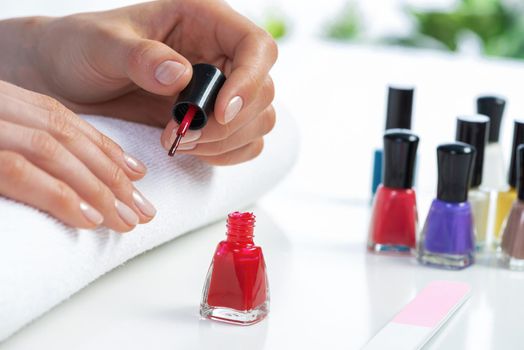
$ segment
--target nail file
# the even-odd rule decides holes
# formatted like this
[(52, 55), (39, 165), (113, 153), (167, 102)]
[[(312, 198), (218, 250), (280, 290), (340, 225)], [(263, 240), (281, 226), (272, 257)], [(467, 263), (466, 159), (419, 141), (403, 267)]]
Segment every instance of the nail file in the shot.
[(461, 282), (443, 281), (433, 281), (428, 285), (402, 310), (362, 348), (366, 350), (403, 349), (407, 350), (412, 349), (421, 349), (431, 338), (450, 318), (471, 295), (471, 289), (470, 285)]

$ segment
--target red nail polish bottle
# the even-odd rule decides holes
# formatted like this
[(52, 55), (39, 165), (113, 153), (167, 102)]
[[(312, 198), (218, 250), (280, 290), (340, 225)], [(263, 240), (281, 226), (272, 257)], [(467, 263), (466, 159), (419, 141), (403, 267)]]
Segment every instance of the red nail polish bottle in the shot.
[(408, 130), (400, 129), (390, 129), (384, 135), (383, 184), (379, 186), (374, 202), (368, 242), (368, 250), (376, 252), (387, 252), (408, 253), (416, 247), (417, 213), (415, 192), (412, 188), (416, 154), (419, 138)]
[(228, 216), (227, 227), (227, 239), (218, 243), (205, 283), (200, 311), (202, 317), (234, 324), (247, 325), (253, 324), (263, 319), (269, 313), (269, 292), (266, 273), (266, 269), (262, 249), (253, 243), (253, 233), (255, 221), (255, 216), (251, 213), (234, 212)]

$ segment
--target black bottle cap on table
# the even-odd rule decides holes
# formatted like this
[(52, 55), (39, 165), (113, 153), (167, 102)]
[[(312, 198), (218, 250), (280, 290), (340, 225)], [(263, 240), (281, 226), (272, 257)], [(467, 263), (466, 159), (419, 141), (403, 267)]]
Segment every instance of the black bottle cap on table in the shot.
[(515, 188), (517, 183), (517, 149), (520, 144), (524, 144), (524, 120), (514, 120), (514, 129), (512, 149), (511, 155), (510, 166), (508, 176), (508, 183), (510, 187)]
[(403, 88), (390, 86), (388, 90), (387, 115), (386, 116), (386, 130), (391, 129), (411, 129), (414, 88)]
[(457, 118), (456, 137), (456, 141), (463, 142), (474, 147), (476, 151), (476, 155), (472, 169), (471, 182), (470, 186), (473, 188), (480, 186), (482, 182), (482, 178), (485, 146), (488, 138), (489, 126), (490, 121), (488, 117), (483, 115), (475, 115), (471, 116), (462, 116)]
[(459, 142), (444, 144), (437, 147), (438, 180), (437, 199), (447, 202), (454, 203), (459, 203), (467, 201), (468, 192), (471, 175), (471, 170), (476, 151), (471, 145)]
[(520, 201), (524, 201), (524, 144), (523, 146), (522, 144), (518, 146), (517, 151), (517, 162), (518, 168), (517, 172), (518, 180), (517, 186), (518, 194), (518, 198)]
[(477, 98), (477, 113), (488, 116), (490, 118), (489, 143), (494, 143), (499, 141), (500, 129), (504, 111), (506, 102), (503, 98), (495, 96), (482, 96)]
[(414, 169), (415, 165), (417, 148), (419, 141), (419, 137), (406, 129), (392, 129), (385, 132), (383, 139), (384, 143), (383, 174), (383, 186), (391, 188), (397, 188), (408, 189), (413, 186)]
[(196, 130), (203, 128), (206, 124), (210, 115), (213, 111), (216, 98), (225, 81), (225, 75), (216, 67), (209, 64), (195, 64), (193, 67), (193, 75), (187, 87), (180, 93), (177, 101), (173, 109), (173, 117), (176, 122), (181, 123), (190, 105), (194, 105), (198, 109), (192, 122), (189, 129)]

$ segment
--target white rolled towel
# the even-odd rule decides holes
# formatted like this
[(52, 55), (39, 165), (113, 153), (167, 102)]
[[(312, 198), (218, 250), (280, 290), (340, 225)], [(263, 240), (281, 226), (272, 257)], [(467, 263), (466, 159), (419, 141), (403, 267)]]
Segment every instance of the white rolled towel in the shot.
[(192, 157), (179, 155), (173, 158), (167, 156), (159, 141), (161, 129), (109, 118), (86, 116), (86, 120), (117, 142), (128, 152), (144, 162), (148, 168), (147, 176), (136, 183), (137, 188), (154, 203), (158, 211), (157, 215), (151, 223), (137, 226), (132, 232), (122, 235), (107, 229), (89, 230), (79, 230), (68, 227), (42, 212), (0, 196), (0, 342), (25, 325), (75, 293), (102, 275), (130, 259), (171, 239), (225, 217), (228, 212), (240, 209), (254, 202), (277, 183), (290, 169), (298, 152), (298, 137), (295, 122), (286, 115), (280, 115), (275, 130), (267, 137), (265, 150), (259, 158), (240, 165), (229, 167), (211, 167)]

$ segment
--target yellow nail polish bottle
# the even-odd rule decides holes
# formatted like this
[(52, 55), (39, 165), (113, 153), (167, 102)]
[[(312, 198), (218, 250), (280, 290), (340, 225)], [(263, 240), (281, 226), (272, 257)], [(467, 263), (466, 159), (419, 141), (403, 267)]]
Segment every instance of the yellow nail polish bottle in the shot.
[(509, 190), (498, 193), (497, 197), (496, 210), (494, 225), (494, 236), (495, 238), (494, 243), (497, 247), (500, 243), (501, 235), (505, 225), (505, 221), (508, 216), (511, 209), (512, 205), (516, 199), (516, 190), (513, 186)]
[(500, 245), (501, 237), (507, 218), (508, 217), (513, 203), (517, 197), (516, 193), (517, 173), (516, 175), (517, 165), (516, 159), (517, 153), (517, 149), (520, 144), (524, 144), (524, 120), (514, 120), (514, 129), (512, 149), (510, 166), (508, 176), (508, 181), (509, 189), (498, 193), (496, 206), (496, 210), (494, 224), (494, 246), (497, 247)]

